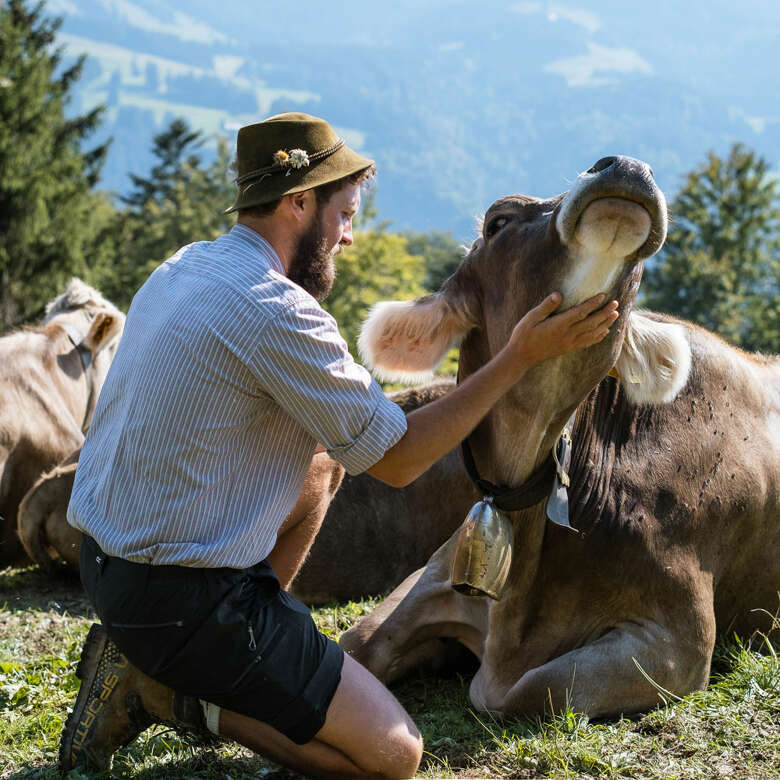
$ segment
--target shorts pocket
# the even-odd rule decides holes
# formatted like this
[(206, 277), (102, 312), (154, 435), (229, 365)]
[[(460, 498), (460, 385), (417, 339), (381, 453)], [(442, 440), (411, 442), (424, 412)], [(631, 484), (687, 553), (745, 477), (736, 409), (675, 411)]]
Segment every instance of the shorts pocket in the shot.
[(160, 623), (138, 624), (130, 623), (132, 624), (117, 623), (115, 622), (111, 624), (112, 628), (124, 630), (131, 630), (135, 629), (140, 630), (157, 629), (177, 627), (185, 627), (185, 622), (182, 618), (182, 620), (169, 621)]
[[(274, 643), (279, 626), (264, 624), (254, 601), (254, 589), (247, 579), (243, 578), (232, 584), (216, 606), (199, 624), (184, 628), (164, 628), (162, 632), (182, 631), (186, 638), (179, 651), (164, 665), (156, 669), (157, 679), (174, 689), (204, 698), (223, 696), (232, 693), (247, 679), (257, 677), (266, 649)], [(145, 633), (136, 630), (137, 635)]]
[(249, 664), (238, 676), (231, 686), (231, 691), (234, 691), (240, 687), (242, 683), (250, 674), (256, 670), (261, 661), (261, 656), (255, 656)]
[(108, 633), (119, 648), (133, 664), (146, 674), (157, 679), (168, 668), (176, 663), (176, 659), (189, 642), (192, 629), (187, 627), (184, 619), (154, 624), (120, 624), (114, 623), (106, 625)]

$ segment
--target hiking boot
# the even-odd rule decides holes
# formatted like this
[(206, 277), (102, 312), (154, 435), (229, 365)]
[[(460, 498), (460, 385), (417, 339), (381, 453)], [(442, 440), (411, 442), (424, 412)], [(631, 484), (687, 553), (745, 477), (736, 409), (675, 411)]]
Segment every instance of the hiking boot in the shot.
[(159, 723), (207, 734), (200, 704), (195, 697), (181, 695), (149, 677), (132, 665), (111, 640), (102, 625), (92, 624), (87, 637), (75, 675), (82, 681), (74, 709), (68, 716), (61, 738), (59, 758), (61, 772), (66, 772), (77, 766), (88, 766), (103, 770), (110, 769), (114, 752), (131, 741), (152, 724)]

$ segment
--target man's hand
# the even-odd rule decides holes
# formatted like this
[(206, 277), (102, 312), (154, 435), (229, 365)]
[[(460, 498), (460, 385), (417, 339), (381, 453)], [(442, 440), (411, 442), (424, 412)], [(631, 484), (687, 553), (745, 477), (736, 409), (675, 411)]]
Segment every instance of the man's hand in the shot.
[(611, 325), (618, 317), (618, 303), (614, 300), (599, 308), (605, 296), (601, 293), (559, 315), (550, 316), (561, 303), (562, 295), (555, 291), (540, 304), (525, 315), (514, 329), (507, 346), (520, 365), (529, 368), (550, 358), (565, 354), (571, 350), (586, 347), (601, 341), (608, 333)]

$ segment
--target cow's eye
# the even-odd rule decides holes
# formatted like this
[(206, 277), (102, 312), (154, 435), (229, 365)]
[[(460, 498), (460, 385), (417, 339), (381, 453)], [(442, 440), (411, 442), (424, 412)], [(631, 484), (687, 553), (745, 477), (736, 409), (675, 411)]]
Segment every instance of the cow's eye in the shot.
[(509, 217), (505, 216), (497, 216), (489, 221), (485, 229), (485, 237), (490, 238), (502, 229), (509, 221)]

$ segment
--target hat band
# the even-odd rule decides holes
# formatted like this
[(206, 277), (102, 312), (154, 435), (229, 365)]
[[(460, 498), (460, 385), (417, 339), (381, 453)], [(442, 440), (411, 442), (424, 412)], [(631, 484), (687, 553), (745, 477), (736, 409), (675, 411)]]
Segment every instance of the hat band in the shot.
[[(248, 172), (237, 177), (234, 181), (240, 186), (256, 178), (268, 176), (278, 171), (285, 171), (288, 175), (291, 171), (289, 165), (282, 163), (274, 163), (274, 164)], [(329, 156), (345, 145), (345, 140), (340, 138), (335, 144), (321, 151), (306, 155), (306, 161), (305, 166), (312, 162), (316, 162)]]

